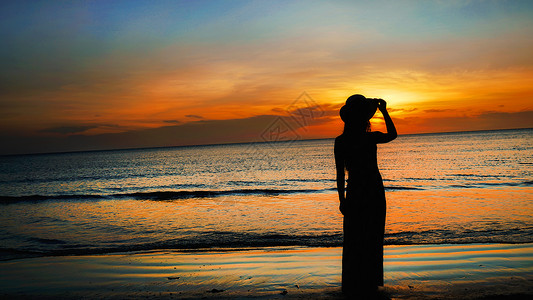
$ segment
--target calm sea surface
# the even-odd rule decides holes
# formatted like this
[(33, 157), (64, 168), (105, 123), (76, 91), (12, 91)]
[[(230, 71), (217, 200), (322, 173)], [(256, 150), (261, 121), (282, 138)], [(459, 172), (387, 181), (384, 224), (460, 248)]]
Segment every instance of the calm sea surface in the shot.
[[(342, 215), (338, 212), (332, 139), (283, 143), (243, 144), (109, 151), (0, 157), (0, 259), (39, 255), (59, 255), (165, 249), (238, 248), (273, 246), (342, 246)], [(462, 133), (407, 135), (378, 147), (378, 158), (387, 193), (387, 215), (386, 244), (455, 243), (533, 243), (533, 129)]]

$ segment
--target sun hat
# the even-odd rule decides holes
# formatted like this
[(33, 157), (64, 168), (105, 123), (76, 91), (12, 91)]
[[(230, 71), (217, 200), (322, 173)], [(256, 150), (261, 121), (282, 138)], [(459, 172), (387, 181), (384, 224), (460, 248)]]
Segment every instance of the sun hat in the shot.
[(345, 104), (340, 110), (340, 116), (344, 123), (357, 120), (362, 121), (367, 121), (371, 119), (375, 113), (377, 109), (378, 103), (377, 99), (367, 98), (364, 95), (356, 94), (351, 96), (347, 99)]

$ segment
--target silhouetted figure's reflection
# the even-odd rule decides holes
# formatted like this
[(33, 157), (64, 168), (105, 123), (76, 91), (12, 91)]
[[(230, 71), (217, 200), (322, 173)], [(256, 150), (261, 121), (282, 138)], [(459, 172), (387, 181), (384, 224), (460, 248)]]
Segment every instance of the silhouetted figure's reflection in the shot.
[[(386, 203), (383, 182), (377, 165), (376, 144), (389, 142), (397, 137), (396, 129), (386, 109), (386, 102), (381, 99), (368, 99), (361, 95), (352, 95), (347, 99), (346, 103), (340, 110), (340, 115), (345, 125), (343, 133), (335, 139), (335, 156), (337, 175), (337, 186), (340, 202), (340, 210), (344, 217), (343, 229), (344, 233), (342, 268), (342, 292), (348, 294), (361, 294), (366, 295), (377, 292), (378, 286), (383, 286), (383, 244), (386, 210)], [(370, 120), (378, 107), (382, 113), (386, 124), (387, 133), (370, 131)], [(345, 169), (348, 173), (347, 185), (345, 190)]]

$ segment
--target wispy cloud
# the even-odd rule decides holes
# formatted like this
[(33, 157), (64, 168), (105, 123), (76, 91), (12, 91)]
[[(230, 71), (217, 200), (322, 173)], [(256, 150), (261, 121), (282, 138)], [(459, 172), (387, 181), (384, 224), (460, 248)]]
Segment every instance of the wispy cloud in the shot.
[(187, 115), (184, 117), (195, 119), (204, 119), (202, 116), (190, 114), (191, 115)]
[(178, 124), (182, 123), (181, 121), (177, 120), (165, 120), (162, 122), (173, 124)]
[(62, 126), (50, 128), (48, 128), (41, 131), (49, 133), (70, 134), (81, 133), (91, 129), (100, 127), (97, 125), (81, 125), (79, 126)]

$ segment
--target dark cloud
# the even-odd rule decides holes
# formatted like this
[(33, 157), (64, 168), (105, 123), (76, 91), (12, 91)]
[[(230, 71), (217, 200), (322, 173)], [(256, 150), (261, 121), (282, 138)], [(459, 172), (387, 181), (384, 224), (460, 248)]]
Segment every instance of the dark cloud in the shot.
[[(398, 109), (387, 107), (387, 110), (390, 112), (411, 112), (416, 111), (419, 109), (417, 108), (412, 108), (406, 109), (408, 108), (402, 108)], [(428, 110), (424, 111), (427, 112), (427, 111)]]
[[(7, 146), (0, 148), (0, 154), (46, 153), (51, 152), (84, 151), (95, 150), (174, 146), (231, 143), (242, 142), (266, 142), (275, 137), (282, 139), (281, 134), (287, 137), (300, 137), (299, 131), (303, 125), (295, 121), (291, 116), (265, 115), (240, 119), (218, 120), (201, 120), (180, 124), (148, 129), (135, 130), (119, 133), (110, 133), (95, 135), (76, 134), (56, 136), (3, 135), (0, 139), (7, 141)], [(316, 118), (308, 121), (308, 125), (314, 125), (327, 122), (327, 118), (320, 119)], [(72, 133), (76, 128), (65, 128), (54, 131), (68, 132)], [(82, 129), (88, 130), (90, 128), (77, 128), (80, 133)]]
[[(456, 116), (433, 118), (414, 117), (398, 118), (393, 118), (397, 126), (399, 133), (411, 133), (415, 132), (420, 133), (466, 131), (523, 128), (533, 128), (533, 110), (519, 112), (483, 112), (479, 114), (470, 116)], [(403, 127), (410, 132), (402, 132)]]
[(190, 115), (186, 115), (186, 117), (196, 119), (204, 119), (204, 117), (199, 115), (198, 115), (188, 114)]
[(178, 124), (182, 122), (178, 120), (177, 120), (165, 120), (162, 122), (173, 124)]
[[(306, 123), (289, 115), (263, 115), (240, 119), (218, 120), (202, 120), (150, 129), (135, 130), (119, 133), (110, 133), (94, 135), (85, 135), (80, 133), (99, 126), (67, 126), (52, 128), (47, 132), (61, 133), (60, 135), (48, 136), (13, 135), (3, 134), (0, 139), (6, 142), (0, 150), (0, 154), (13, 154), (59, 152), (155, 147), (231, 143), (244, 142), (267, 142), (273, 140), (293, 139), (306, 138), (306, 134), (313, 136), (312, 126), (321, 125), (337, 119), (338, 110), (335, 106), (321, 105), (323, 115), (311, 117), (308, 113), (303, 115), (307, 117)], [(522, 128), (533, 128), (533, 111), (511, 113), (499, 112), (485, 112), (469, 117), (455, 117), (425, 118), (419, 117), (393, 118), (400, 133), (459, 131)], [(411, 132), (402, 131), (403, 127)]]
[(423, 111), (426, 113), (435, 113), (448, 112), (457, 111), (454, 109), (427, 109)]
[(118, 124), (100, 123), (93, 124), (71, 125), (58, 126), (44, 129), (39, 132), (45, 133), (49, 133), (61, 135), (70, 135), (83, 134), (87, 131), (93, 129), (112, 129), (116, 130), (119, 129), (126, 130), (126, 128), (122, 128)]
[(98, 125), (80, 125), (78, 126), (63, 126), (48, 128), (41, 131), (47, 133), (70, 134), (75, 134), (84, 132), (90, 129), (101, 127)]
[(508, 113), (504, 112), (489, 112), (483, 113), (477, 117), (480, 123), (487, 127), (500, 128), (533, 128), (533, 111), (525, 111), (521, 112)]

